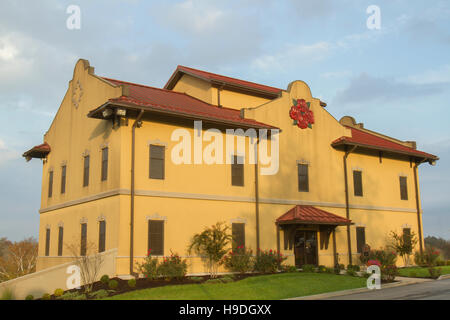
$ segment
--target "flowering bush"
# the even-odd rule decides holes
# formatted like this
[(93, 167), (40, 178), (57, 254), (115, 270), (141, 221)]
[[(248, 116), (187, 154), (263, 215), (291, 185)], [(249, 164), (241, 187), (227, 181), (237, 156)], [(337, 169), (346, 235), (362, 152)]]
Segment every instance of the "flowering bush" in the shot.
[(381, 281), (391, 282), (396, 278), (394, 277), (398, 274), (398, 270), (396, 266), (397, 255), (395, 251), (384, 249), (380, 249), (378, 250), (370, 250), (367, 256), (368, 260), (367, 264), (368, 266), (372, 265), (376, 265), (380, 267), (381, 275)]
[(368, 266), (375, 265), (379, 266), (380, 267), (381, 267), (381, 263), (377, 260), (369, 260), (367, 263)]
[(146, 257), (143, 263), (137, 263), (138, 270), (143, 274), (146, 279), (151, 280), (155, 280), (158, 276), (158, 259), (151, 256), (151, 248), (148, 252)]
[(259, 250), (259, 254), (256, 256), (254, 266), (254, 271), (262, 273), (273, 273), (279, 270), (281, 267), (282, 262), (286, 260), (287, 258), (277, 251), (269, 250)]
[(416, 264), (420, 266), (426, 266), (430, 267), (435, 266), (438, 259), (440, 255), (440, 252), (434, 248), (430, 246), (427, 246), (422, 254), (420, 252), (416, 252), (415, 255), (414, 259)]
[(187, 263), (185, 259), (183, 261), (179, 255), (171, 253), (170, 257), (164, 257), (163, 260), (160, 264), (157, 269), (158, 274), (168, 280), (177, 279), (181, 279), (186, 276), (187, 270)]
[(243, 246), (239, 246), (231, 251), (223, 257), (221, 262), (225, 267), (227, 269), (232, 272), (237, 272), (235, 273), (243, 274), (248, 272), (252, 270), (253, 264), (253, 259), (252, 250), (248, 249)]

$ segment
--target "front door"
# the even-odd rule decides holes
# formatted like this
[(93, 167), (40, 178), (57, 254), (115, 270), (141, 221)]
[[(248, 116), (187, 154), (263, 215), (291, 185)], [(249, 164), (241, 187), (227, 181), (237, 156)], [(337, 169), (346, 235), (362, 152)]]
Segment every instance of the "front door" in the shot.
[(295, 234), (294, 245), (295, 263), (298, 268), (305, 264), (317, 265), (317, 231), (309, 231), (297, 230)]

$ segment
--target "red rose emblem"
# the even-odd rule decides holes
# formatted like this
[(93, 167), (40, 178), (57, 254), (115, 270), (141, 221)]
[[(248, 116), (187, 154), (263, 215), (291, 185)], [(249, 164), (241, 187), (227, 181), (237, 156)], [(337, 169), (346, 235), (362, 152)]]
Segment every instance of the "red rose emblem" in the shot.
[(293, 105), (290, 110), (289, 113), (290, 118), (294, 120), (294, 124), (296, 124), (300, 129), (312, 128), (312, 124), (314, 124), (314, 118), (313, 113), (310, 109), (310, 103), (307, 102), (303, 99), (299, 99), (297, 100), (293, 100)]

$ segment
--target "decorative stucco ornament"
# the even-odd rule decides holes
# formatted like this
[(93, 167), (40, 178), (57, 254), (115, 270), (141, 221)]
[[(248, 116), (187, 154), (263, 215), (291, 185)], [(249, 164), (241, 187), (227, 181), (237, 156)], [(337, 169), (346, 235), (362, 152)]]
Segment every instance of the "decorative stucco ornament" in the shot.
[(294, 120), (293, 124), (298, 126), (300, 129), (312, 128), (312, 124), (314, 124), (314, 116), (312, 111), (310, 108), (310, 102), (307, 102), (303, 99), (296, 99), (298, 100), (293, 99), (293, 105), (290, 110), (289, 113), (290, 118)]
[(83, 93), (83, 88), (79, 80), (77, 80), (72, 89), (72, 102), (76, 109), (79, 105), (80, 104)]

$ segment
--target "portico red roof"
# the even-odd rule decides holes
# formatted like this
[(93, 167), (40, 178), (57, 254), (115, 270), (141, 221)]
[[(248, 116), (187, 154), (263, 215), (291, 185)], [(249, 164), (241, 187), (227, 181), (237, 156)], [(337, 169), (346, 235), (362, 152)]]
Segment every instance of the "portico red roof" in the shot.
[(351, 224), (351, 220), (347, 219), (326, 211), (317, 208), (313, 206), (307, 205), (297, 205), (291, 209), (277, 219), (277, 223), (288, 223), (311, 224), (317, 224), (340, 225), (346, 225)]
[[(274, 129), (276, 127), (247, 118), (242, 118), (239, 110), (212, 105), (184, 93), (142, 85), (108, 78), (102, 78), (116, 85), (124, 85), (128, 87), (128, 96), (121, 96), (117, 98), (109, 99), (109, 103), (133, 107), (164, 114), (168, 114), (185, 118), (197, 119), (226, 124), (230, 124), (241, 127)], [(91, 111), (87, 116), (101, 118), (101, 111), (106, 107), (103, 105), (98, 108)]]
[(277, 88), (252, 82), (234, 78), (229, 77), (184, 66), (178, 65), (176, 69), (166, 84), (164, 88), (169, 90), (173, 88), (183, 73), (211, 82), (218, 84), (221, 84), (243, 88), (248, 90), (267, 94), (277, 96), (281, 93), (282, 89)]
[(25, 152), (22, 156), (26, 158), (28, 162), (31, 158), (45, 158), (51, 150), (50, 146), (47, 142), (43, 142), (45, 143), (35, 146), (29, 150)]
[(417, 150), (381, 137), (362, 130), (351, 127), (346, 127), (351, 129), (352, 137), (344, 136), (337, 139), (332, 142), (332, 146), (336, 147), (342, 145), (354, 145), (368, 148), (373, 149), (395, 153), (403, 154), (423, 158), (434, 160), (440, 159), (437, 156)]

